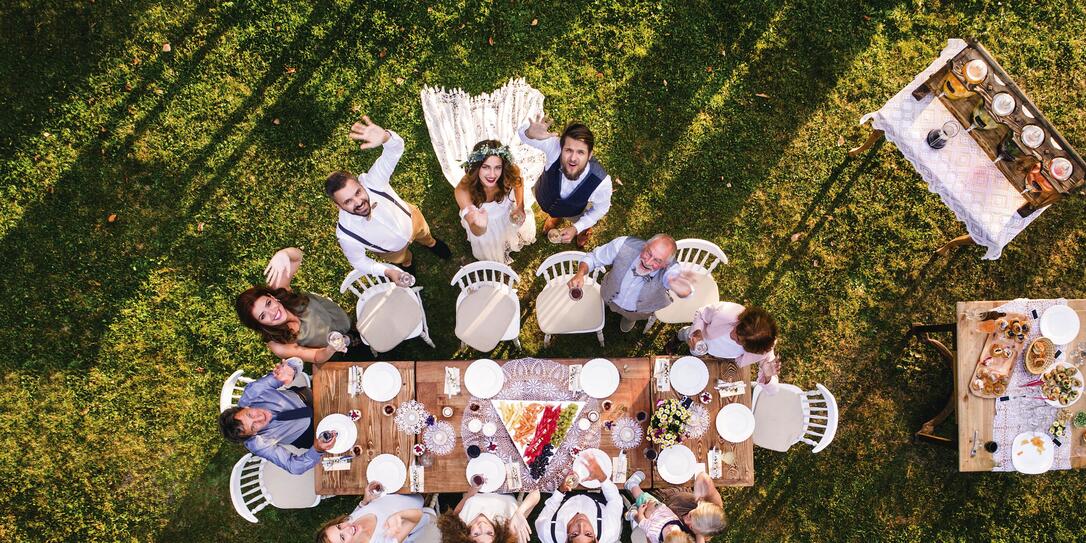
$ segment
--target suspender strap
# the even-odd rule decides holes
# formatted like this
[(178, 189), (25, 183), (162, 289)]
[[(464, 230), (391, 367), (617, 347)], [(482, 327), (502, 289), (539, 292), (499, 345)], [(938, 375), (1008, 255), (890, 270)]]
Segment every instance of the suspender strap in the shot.
[(367, 190), (383, 197), (391, 202), (395, 205), (409, 217), (412, 216), (411, 212), (407, 209), (394, 198), (390, 195), (384, 192), (376, 190), (371, 188), (367, 188)]
[(369, 241), (357, 234), (349, 230), (340, 223), (336, 223), (338, 228), (350, 237), (361, 243), (370, 247), (376, 252), (385, 254), (393, 252), (385, 249), (384, 248)]

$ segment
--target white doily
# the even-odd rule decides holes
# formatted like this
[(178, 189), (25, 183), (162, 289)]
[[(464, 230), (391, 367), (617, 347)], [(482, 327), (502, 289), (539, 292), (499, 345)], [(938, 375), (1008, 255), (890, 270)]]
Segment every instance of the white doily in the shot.
[[(993, 419), (993, 439), (999, 446), (994, 458), (999, 464), (992, 471), (1015, 471), (1012, 461), (1013, 438), (1020, 433), (1030, 431), (1047, 432), (1059, 409), (1035, 398), (1040, 395), (1040, 388), (1021, 386), (1037, 378), (1024, 368), (1024, 348), (1012, 368), (1010, 383), (1006, 394), (1010, 399), (1006, 401), (995, 400), (995, 415)], [(1039, 317), (1048, 308), (1057, 305), (1066, 305), (1066, 299), (1037, 300), (1015, 299), (996, 309), (1008, 313), (1026, 314), (1032, 324), (1025, 345), (1040, 335)], [(1070, 469), (1070, 456), (1073, 445), (1070, 438), (1064, 438), (1055, 450), (1055, 457), (1052, 469)], [(1059, 360), (1066, 359), (1067, 345), (1061, 345), (1057, 348), (1062, 351)]]
[(452, 425), (444, 421), (438, 421), (426, 428), (423, 433), (423, 441), (429, 451), (438, 456), (443, 456), (451, 453), (455, 446), (456, 442), (456, 434)]
[(707, 408), (703, 405), (694, 403), (689, 409), (690, 415), (688, 420), (684, 426), (684, 439), (696, 439), (705, 434), (709, 427), (710, 416)]
[(395, 422), (397, 427), (400, 431), (412, 435), (418, 435), (426, 425), (426, 420), (429, 415), (422, 404), (414, 400), (409, 400), (401, 405), (398, 409), (395, 418)]
[(997, 168), (972, 137), (962, 131), (957, 137), (950, 139), (943, 149), (935, 150), (926, 145), (926, 135), (931, 129), (940, 127), (954, 116), (931, 92), (918, 102), (911, 93), (968, 44), (961, 39), (950, 39), (939, 57), (879, 110), (861, 117), (860, 125), (871, 120), (873, 128), (884, 131), (886, 139), (895, 144), (927, 183), (930, 191), (937, 194), (965, 226), (968, 233), (978, 244), (988, 249), (983, 259), (998, 259), (1005, 246), (1044, 211), (1045, 207), (1024, 218), (1019, 216), (1016, 210), (1027, 202)]

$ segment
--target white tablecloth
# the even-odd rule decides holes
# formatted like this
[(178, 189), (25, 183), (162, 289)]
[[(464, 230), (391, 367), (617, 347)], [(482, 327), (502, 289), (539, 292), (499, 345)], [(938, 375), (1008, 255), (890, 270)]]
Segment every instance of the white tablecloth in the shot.
[(919, 102), (910, 94), (966, 46), (966, 41), (951, 38), (939, 57), (879, 110), (861, 117), (861, 125), (871, 120), (873, 128), (884, 131), (886, 139), (894, 143), (926, 181), (930, 191), (936, 193), (965, 226), (968, 233), (978, 244), (987, 248), (984, 259), (998, 259), (1003, 247), (1043, 212), (1043, 208), (1024, 218), (1016, 212), (1026, 201), (995, 166), (980, 147), (964, 129), (942, 149), (934, 150), (926, 144), (927, 132), (954, 118), (947, 108), (930, 93)]

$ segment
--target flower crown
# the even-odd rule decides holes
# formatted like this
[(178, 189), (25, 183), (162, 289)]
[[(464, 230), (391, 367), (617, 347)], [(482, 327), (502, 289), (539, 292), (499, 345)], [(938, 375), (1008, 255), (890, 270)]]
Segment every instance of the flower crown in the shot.
[(513, 158), (508, 146), (492, 147), (488, 145), (484, 146), (472, 152), (460, 166), (466, 169), (475, 164), (481, 163), (489, 156), (500, 156), (505, 162), (513, 163)]

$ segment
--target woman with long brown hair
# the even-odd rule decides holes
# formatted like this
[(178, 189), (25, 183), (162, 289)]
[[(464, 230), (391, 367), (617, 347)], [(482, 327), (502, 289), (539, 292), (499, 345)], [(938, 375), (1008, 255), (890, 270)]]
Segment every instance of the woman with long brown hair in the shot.
[(358, 342), (349, 317), (336, 303), (325, 297), (291, 289), (290, 282), (297, 271), (303, 257), (301, 249), (290, 247), (278, 251), (269, 261), (265, 269), (266, 285), (252, 287), (239, 294), (235, 302), (235, 308), (239, 318), (245, 326), (259, 333), (271, 352), (280, 358), (298, 357), (307, 362), (325, 362), (337, 352), (336, 346), (330, 345), (328, 339), (331, 332), (338, 332), (349, 338), (350, 343)]
[(515, 163), (508, 147), (495, 140), (484, 140), (477, 143), (463, 165), (465, 174), (454, 190), (454, 195), (460, 210), (461, 224), (465, 229), (476, 260), (489, 260), (510, 263), (509, 252), (518, 250), (529, 241), (520, 235), (520, 230), (527, 217), (524, 202), (524, 184), (519, 167)]

